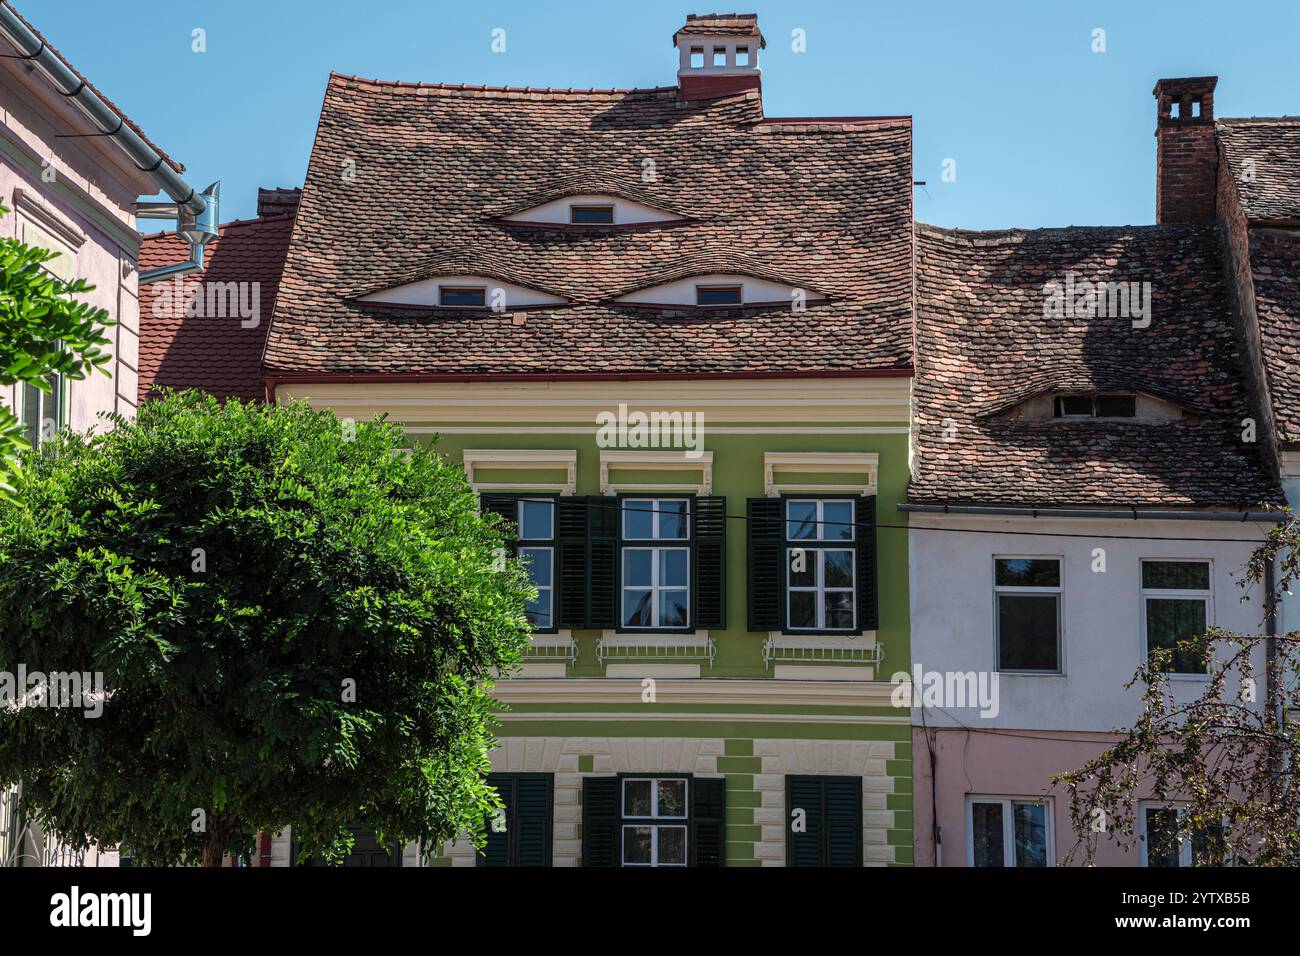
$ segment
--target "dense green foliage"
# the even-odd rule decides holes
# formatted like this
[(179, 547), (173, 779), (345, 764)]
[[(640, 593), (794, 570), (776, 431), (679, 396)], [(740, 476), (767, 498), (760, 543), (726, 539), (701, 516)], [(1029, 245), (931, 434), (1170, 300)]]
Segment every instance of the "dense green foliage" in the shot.
[(338, 855), (350, 823), (374, 826), (388, 842), (419, 840), (429, 849), (462, 829), (478, 836), (497, 801), (483, 779), (492, 739), (489, 690), (494, 669), (515, 667), (529, 638), (523, 608), (532, 589), (519, 563), (503, 560), (495, 518), (483, 518), (460, 469), (424, 447), (405, 454), (401, 428), (387, 423), (352, 423), (302, 405), (223, 404), (192, 391), (146, 402), (133, 421), (114, 419), (115, 429), (97, 437), (63, 436), (28, 458), (15, 483), (18, 502), (0, 505), (0, 670), (103, 671), (108, 698), (99, 717), (71, 708), (0, 709), (0, 785), (22, 780), (27, 813), (73, 846), (122, 844), (142, 863), (218, 862), (222, 853), (247, 854), (258, 832), (291, 826), (304, 854)]
[[(94, 368), (102, 369), (112, 356), (105, 349), (110, 343), (103, 329), (112, 324), (106, 311), (77, 301), (75, 297), (94, 288), (79, 278), (65, 283), (42, 267), (59, 254), (24, 244), (13, 238), (0, 238), (0, 387), (26, 383), (48, 393), (50, 376), (57, 373), (71, 379), (81, 379)], [(0, 499), (12, 494), (12, 475), (19, 453), (28, 447), (21, 425), (11, 410), (0, 405)], [(9, 211), (0, 203), (0, 216)]]

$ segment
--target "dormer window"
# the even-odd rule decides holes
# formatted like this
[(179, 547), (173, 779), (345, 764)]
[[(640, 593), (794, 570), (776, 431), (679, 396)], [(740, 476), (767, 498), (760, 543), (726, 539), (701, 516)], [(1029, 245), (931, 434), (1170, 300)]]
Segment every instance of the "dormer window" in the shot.
[(572, 204), (570, 208), (570, 223), (586, 225), (614, 224), (614, 204), (589, 205)]
[(441, 286), (439, 290), (439, 302), (440, 306), (465, 307), (484, 307), (486, 303), (486, 287), (450, 286)]
[(696, 304), (700, 306), (717, 306), (738, 305), (742, 304), (742, 285), (696, 285)]
[(1077, 394), (1073, 395), (1058, 395), (1055, 399), (1054, 418), (1134, 418), (1136, 414), (1136, 397), (1132, 395), (1100, 395)]

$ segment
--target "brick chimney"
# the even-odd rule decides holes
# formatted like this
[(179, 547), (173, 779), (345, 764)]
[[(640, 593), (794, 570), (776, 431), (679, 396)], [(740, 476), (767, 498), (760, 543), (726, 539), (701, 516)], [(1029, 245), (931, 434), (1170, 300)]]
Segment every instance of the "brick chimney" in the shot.
[(1158, 79), (1153, 91), (1158, 106), (1157, 139), (1157, 196), (1156, 222), (1161, 223), (1183, 223), (1212, 221), (1215, 217), (1216, 202), (1217, 156), (1213, 124), (1213, 93), (1218, 77)]
[(765, 41), (758, 27), (756, 14), (689, 14), (684, 26), (673, 35), (673, 42), (679, 52), (678, 95), (679, 100), (697, 100), (718, 98), (750, 90), (760, 91), (759, 50), (765, 47)]

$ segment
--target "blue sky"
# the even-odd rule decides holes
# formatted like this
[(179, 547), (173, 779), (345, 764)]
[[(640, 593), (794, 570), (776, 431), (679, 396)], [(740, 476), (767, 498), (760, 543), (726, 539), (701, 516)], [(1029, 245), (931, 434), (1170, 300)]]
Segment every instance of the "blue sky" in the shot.
[[(1220, 116), (1300, 114), (1295, 45), (1300, 37), (1300, 4), (1293, 0), (1250, 3), (1188, 2), (964, 2), (960, 0), (732, 3), (725, 8), (757, 12), (768, 43), (761, 62), (767, 115), (913, 115), (916, 176), (929, 184), (916, 190), (916, 218), (943, 226), (992, 228), (1152, 222), (1154, 206), (1154, 81), (1161, 76), (1219, 75), (1215, 113)], [(223, 179), (223, 220), (254, 216), (256, 186), (301, 186), (328, 72), (410, 81), (573, 87), (659, 86), (675, 83), (676, 58), (669, 38), (688, 12), (726, 12), (691, 2), (441, 2), (437, 0), (222, 0), (213, 4), (187, 0), (15, 0), (19, 10), (162, 147), (186, 164), (192, 185)], [(491, 52), (491, 30), (506, 29), (506, 53)], [(807, 52), (791, 52), (791, 30), (806, 31)], [(192, 52), (193, 29), (206, 31), (206, 53)], [(956, 181), (942, 182), (943, 161), (955, 159)], [(1105, 53), (1092, 52), (1094, 29), (1105, 30)]]

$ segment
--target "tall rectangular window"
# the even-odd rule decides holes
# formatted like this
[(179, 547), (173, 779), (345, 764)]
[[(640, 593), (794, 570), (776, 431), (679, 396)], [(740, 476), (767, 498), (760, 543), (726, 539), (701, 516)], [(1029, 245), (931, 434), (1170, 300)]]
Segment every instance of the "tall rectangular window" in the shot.
[(537, 631), (554, 630), (555, 501), (551, 500), (525, 498), (518, 502), (517, 524), (519, 537), (516, 553), (527, 565), (530, 579), (538, 591), (538, 597), (526, 606), (526, 615)]
[(667, 629), (687, 629), (689, 625), (690, 555), (690, 521), (689, 498), (625, 498), (621, 506), (621, 623), (624, 628)]
[(43, 442), (50, 440), (63, 426), (63, 396), (64, 378), (56, 373), (46, 379), (48, 393), (31, 384), (22, 384), (20, 404), (23, 434), (34, 449)]
[(622, 778), (622, 866), (685, 867), (688, 860), (688, 779), (666, 777)]
[(967, 800), (967, 844), (968, 864), (973, 867), (1044, 867), (1053, 865), (1050, 805), (1044, 801), (1029, 799), (977, 797)]
[(1159, 649), (1172, 650), (1169, 672), (1179, 674), (1206, 674), (1204, 659), (1205, 634), (1210, 621), (1210, 562), (1197, 560), (1162, 560), (1141, 561), (1143, 630), (1147, 654)]
[(787, 567), (787, 628), (792, 631), (849, 631), (855, 628), (856, 602), (855, 503), (852, 499), (790, 499), (785, 502), (785, 532)]
[(999, 671), (1017, 671), (1055, 673), (1060, 671), (1061, 617), (1061, 563), (1059, 558), (1019, 557), (996, 557), (994, 585), (997, 659)]
[(1139, 808), (1139, 823), (1142, 852), (1142, 866), (1178, 868), (1225, 865), (1229, 862), (1222, 825), (1216, 824), (1200, 827), (1189, 826), (1186, 807), (1175, 804), (1157, 803), (1142, 803)]

